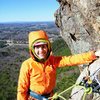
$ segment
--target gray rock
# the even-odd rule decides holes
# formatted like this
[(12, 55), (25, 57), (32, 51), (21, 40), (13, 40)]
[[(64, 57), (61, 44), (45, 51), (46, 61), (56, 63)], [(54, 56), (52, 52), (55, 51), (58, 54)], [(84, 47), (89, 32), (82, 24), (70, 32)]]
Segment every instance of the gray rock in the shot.
[(61, 35), (68, 45), (72, 53), (72, 54), (77, 53), (85, 52), (91, 50), (95, 50), (99, 48), (100, 48), (100, 0), (56, 0), (59, 2), (60, 6), (57, 10), (54, 15), (55, 15), (56, 20), (55, 21), (56, 25), (59, 27)]

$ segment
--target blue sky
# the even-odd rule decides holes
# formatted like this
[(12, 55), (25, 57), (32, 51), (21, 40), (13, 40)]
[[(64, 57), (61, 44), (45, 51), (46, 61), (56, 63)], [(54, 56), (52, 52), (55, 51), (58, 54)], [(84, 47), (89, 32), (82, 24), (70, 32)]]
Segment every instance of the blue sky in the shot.
[(55, 20), (54, 15), (55, 11), (59, 8), (59, 3), (55, 0), (0, 0), (0, 22), (11, 22), (26, 21), (34, 21), (32, 22), (37, 21), (53, 21)]

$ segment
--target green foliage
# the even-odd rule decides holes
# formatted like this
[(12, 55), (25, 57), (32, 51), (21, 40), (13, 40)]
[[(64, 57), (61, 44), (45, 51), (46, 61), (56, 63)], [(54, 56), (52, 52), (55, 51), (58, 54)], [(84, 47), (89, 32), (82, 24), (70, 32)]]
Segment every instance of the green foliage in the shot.
[(10, 79), (10, 72), (9, 74), (8, 70), (4, 69), (6, 70), (0, 71), (0, 78), (1, 76), (0, 81), (0, 100), (14, 100), (16, 97), (16, 88), (15, 81)]
[[(27, 52), (28, 50), (26, 46), (22, 47), (24, 46), (19, 46), (15, 45), (17, 46), (11, 46), (0, 50), (0, 100), (16, 100), (17, 88), (18, 81), (19, 71), (21, 64), (24, 60), (28, 58), (28, 56), (27, 56), (29, 52)], [(7, 54), (4, 53), (8, 52), (7, 53)]]
[(56, 55), (62, 55), (60, 56), (66, 55), (70, 55), (71, 54), (70, 50), (67, 45), (65, 41), (61, 38), (60, 38), (56, 40), (52, 43), (52, 50), (55, 56)]
[(7, 46), (7, 42), (5, 41), (0, 41), (0, 48), (6, 47)]
[(29, 48), (28, 47), (24, 49), (26, 50), (24, 51), (29, 52)]

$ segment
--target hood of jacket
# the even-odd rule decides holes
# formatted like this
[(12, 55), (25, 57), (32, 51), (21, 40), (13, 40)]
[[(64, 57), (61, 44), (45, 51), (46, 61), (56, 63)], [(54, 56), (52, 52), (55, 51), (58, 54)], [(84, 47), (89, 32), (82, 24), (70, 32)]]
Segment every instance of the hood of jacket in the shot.
[[(46, 32), (42, 30), (38, 30), (40, 31), (33, 31), (29, 33), (29, 49), (32, 57), (36, 59), (35, 60), (39, 61), (39, 62), (43, 61), (42, 62), (46, 60), (49, 56), (51, 51), (51, 44), (48, 37)], [(48, 53), (46, 59), (39, 59), (36, 54), (35, 54), (33, 45), (36, 43), (39, 43), (37, 42), (42, 42), (47, 43), (48, 47)]]

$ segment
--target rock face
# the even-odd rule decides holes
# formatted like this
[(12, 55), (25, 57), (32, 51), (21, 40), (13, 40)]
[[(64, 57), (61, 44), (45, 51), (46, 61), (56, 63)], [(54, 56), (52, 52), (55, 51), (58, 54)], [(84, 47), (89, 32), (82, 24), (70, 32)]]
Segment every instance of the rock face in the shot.
[[(60, 33), (63, 38), (66, 42), (70, 49), (72, 53), (72, 54), (85, 52), (91, 50), (95, 50), (100, 49), (100, 0), (56, 0), (59, 2), (60, 6), (55, 13), (56, 20), (55, 22), (59, 29), (60, 29)], [(98, 64), (95, 62), (93, 66), (93, 67), (96, 66), (98, 67)], [(80, 71), (82, 71), (82, 66), (84, 69), (84, 65), (82, 65)], [(80, 100), (82, 99), (71, 99), (74, 100)], [(97, 97), (98, 96), (94, 96), (93, 98)], [(85, 99), (88, 100), (93, 100), (91, 99)], [(80, 95), (79, 93), (78, 97)], [(100, 66), (100, 61), (99, 64)], [(100, 98), (98, 99), (99, 100), (100, 100)], [(76, 98), (76, 96), (74, 97)], [(86, 71), (85, 72), (86, 74)]]
[(61, 35), (68, 45), (72, 53), (72, 54), (77, 53), (86, 52), (84, 51), (94, 50), (99, 48), (100, 50), (100, 0), (56, 0), (59, 2), (60, 6), (55, 13), (56, 20), (55, 22), (59, 29), (60, 29), (60, 33)]

